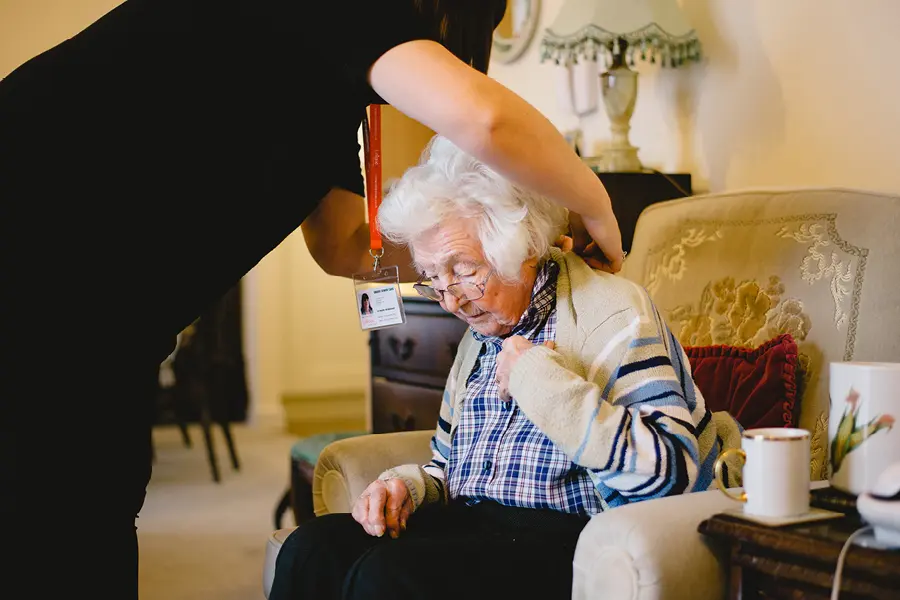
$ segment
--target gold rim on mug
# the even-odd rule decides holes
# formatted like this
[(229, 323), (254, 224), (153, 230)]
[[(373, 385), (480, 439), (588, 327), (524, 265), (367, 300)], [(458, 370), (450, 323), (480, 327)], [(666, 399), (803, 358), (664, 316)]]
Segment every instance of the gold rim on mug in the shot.
[(796, 431), (783, 435), (757, 434), (750, 433), (754, 430), (750, 430), (742, 433), (743, 438), (755, 440), (774, 441), (795, 441), (805, 439), (810, 437), (810, 433), (807, 431)]

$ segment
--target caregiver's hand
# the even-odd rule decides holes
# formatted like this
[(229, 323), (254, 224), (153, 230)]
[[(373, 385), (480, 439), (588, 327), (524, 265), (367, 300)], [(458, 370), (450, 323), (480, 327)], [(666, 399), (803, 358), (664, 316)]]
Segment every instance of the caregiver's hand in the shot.
[[(500, 391), (500, 396), (502, 401), (506, 402), (510, 400), (509, 391), (508, 392), (510, 373), (521, 356), (530, 349), (534, 347), (533, 343), (527, 339), (521, 336), (513, 336), (504, 340), (501, 351), (497, 360), (496, 380)], [(547, 341), (542, 344), (551, 349), (555, 349), (555, 343), (552, 341)]]
[(593, 268), (603, 270), (610, 273), (616, 273), (621, 270), (625, 256), (622, 247), (621, 235), (615, 215), (610, 210), (607, 216), (597, 218), (584, 216), (570, 211), (569, 218), (572, 235), (573, 251), (581, 257)]
[(369, 485), (356, 501), (352, 510), (352, 517), (361, 524), (366, 532), (373, 536), (380, 537), (386, 532), (395, 540), (406, 527), (406, 522), (412, 512), (413, 506), (412, 500), (406, 485), (401, 479), (393, 478), (386, 480), (375, 480)]

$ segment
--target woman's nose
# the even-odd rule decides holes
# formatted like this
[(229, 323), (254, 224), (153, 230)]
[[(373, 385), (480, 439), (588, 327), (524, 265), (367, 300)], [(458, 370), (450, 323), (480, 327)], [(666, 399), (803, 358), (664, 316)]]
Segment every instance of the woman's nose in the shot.
[(446, 290), (443, 294), (443, 304), (446, 311), (452, 313), (456, 313), (459, 309), (466, 301), (461, 300)]

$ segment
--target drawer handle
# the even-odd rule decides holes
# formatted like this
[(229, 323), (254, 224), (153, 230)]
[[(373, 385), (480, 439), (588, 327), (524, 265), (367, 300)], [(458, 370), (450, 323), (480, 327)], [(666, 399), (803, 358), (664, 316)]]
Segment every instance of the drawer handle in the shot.
[(391, 421), (394, 431), (414, 431), (415, 423), (414, 417), (410, 415), (403, 421), (401, 421), (401, 417), (396, 413), (391, 413)]
[(392, 352), (402, 361), (406, 361), (412, 356), (416, 343), (413, 339), (406, 338), (402, 343), (397, 337), (392, 335), (388, 339), (388, 345)]

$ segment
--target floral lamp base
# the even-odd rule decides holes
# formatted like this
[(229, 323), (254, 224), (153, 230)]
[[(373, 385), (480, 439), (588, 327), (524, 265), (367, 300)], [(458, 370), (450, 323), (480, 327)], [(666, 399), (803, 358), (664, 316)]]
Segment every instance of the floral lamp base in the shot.
[(831, 470), (830, 482), (834, 488), (857, 496), (872, 489), (881, 474), (894, 463), (900, 462), (900, 434), (894, 427), (896, 416), (900, 414), (900, 363), (832, 362), (829, 368), (831, 405), (829, 424), (829, 459)]

